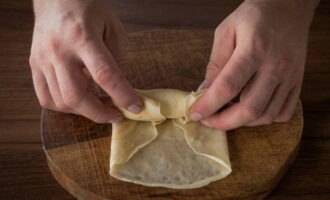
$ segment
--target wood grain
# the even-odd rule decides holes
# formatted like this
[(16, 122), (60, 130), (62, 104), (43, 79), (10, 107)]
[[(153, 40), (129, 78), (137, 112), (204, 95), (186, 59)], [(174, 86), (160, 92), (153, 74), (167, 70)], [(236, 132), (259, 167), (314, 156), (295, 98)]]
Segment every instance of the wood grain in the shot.
[[(49, 199), (60, 200), (74, 200), (75, 198), (68, 194), (53, 178), (47, 166), (46, 159), (40, 144), (0, 144), (0, 199), (20, 200), (24, 199), (39, 200)], [(272, 193), (266, 200), (329, 200), (329, 195), (330, 175), (327, 170), (330, 165), (330, 139), (305, 139), (302, 142), (298, 156), (292, 167), (276, 189)]]
[[(75, 199), (58, 185), (49, 172), (43, 155), (39, 130), (40, 110), (38, 102), (33, 91), (28, 61), (33, 24), (33, 17), (31, 1), (23, 0), (8, 1), (0, 0), (0, 131), (0, 199), (31, 199), (35, 200), (42, 199)], [(330, 44), (330, 1), (322, 0), (316, 12), (310, 33), (304, 85), (301, 97), (304, 109), (305, 122), (302, 148), (292, 169), (268, 199), (275, 200), (307, 200), (314, 199), (323, 200), (330, 199), (330, 177), (328, 171), (330, 164), (329, 146), (330, 128)], [(187, 29), (204, 28), (212, 31), (225, 15), (236, 8), (238, 2), (229, 0), (192, 1), (178, 0), (174, 1), (164, 0), (159, 1), (133, 0), (110, 0), (123, 21), (127, 32), (131, 32), (163, 28), (161, 29), (183, 28)], [(22, 94), (12, 98), (8, 98), (8, 89), (22, 91)], [(167, 12), (163, 15), (149, 12), (150, 6)], [(171, 12), (177, 4), (183, 12)], [(136, 3), (149, 4), (148, 9)], [(34, 171), (35, 166), (39, 166), (39, 172)], [(171, 19), (167, 18), (170, 11)]]
[[(79, 116), (51, 111), (44, 109), (42, 117), (42, 138), (49, 166), (54, 176), (65, 189), (79, 199), (128, 199), (137, 200), (154, 197), (164, 200), (173, 199), (217, 199), (228, 200), (232, 199), (241, 200), (261, 200), (271, 192), (293, 161), (297, 153), (301, 137), (303, 122), (301, 105), (299, 105), (293, 119), (287, 123), (276, 123), (271, 125), (251, 128), (240, 128), (228, 133), (228, 142), (233, 172), (225, 179), (212, 183), (205, 187), (192, 190), (178, 190), (155, 187), (146, 187), (121, 181), (109, 176), (109, 167), (111, 132), (111, 124), (96, 124), (84, 118)], [(173, 88), (191, 91), (195, 89), (198, 83), (203, 80), (205, 65), (207, 64), (213, 38), (209, 31), (176, 31), (153, 31), (131, 34), (128, 38), (128, 57), (130, 68), (125, 69), (128, 80), (137, 88), (143, 89), (158, 88)], [(102, 92), (96, 85), (93, 90)]]

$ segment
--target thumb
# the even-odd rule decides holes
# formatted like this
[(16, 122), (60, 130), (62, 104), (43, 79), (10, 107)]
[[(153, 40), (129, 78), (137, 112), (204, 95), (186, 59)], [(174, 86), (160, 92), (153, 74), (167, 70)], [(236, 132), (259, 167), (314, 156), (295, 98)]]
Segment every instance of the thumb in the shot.
[(228, 61), (233, 53), (235, 46), (235, 35), (233, 30), (232, 30), (228, 27), (221, 24), (221, 25), (216, 28), (214, 35), (214, 40), (210, 57), (206, 70), (205, 80), (201, 83), (197, 90), (201, 90), (209, 87)]

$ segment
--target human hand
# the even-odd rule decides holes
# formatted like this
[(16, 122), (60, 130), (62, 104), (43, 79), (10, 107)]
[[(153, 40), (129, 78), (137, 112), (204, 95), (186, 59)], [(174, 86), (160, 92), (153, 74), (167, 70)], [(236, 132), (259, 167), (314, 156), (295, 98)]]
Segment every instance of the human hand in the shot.
[[(243, 3), (216, 28), (214, 41), (205, 79), (200, 88), (208, 88), (204, 94), (191, 107), (190, 113), (192, 120), (200, 120), (204, 125), (224, 130), (228, 130), (242, 126), (253, 126), (288, 121), (294, 113), (301, 89), (303, 77), (309, 28), (317, 1), (283, 0), (248, 0)], [(240, 93), (239, 102), (232, 105), (217, 113), (217, 111)]]
[(35, 17), (35, 24), (30, 58), (30, 62), (35, 90), (40, 103), (43, 107), (58, 111), (75, 113), (80, 114), (98, 123), (113, 122), (119, 122), (122, 118), (122, 114), (115, 109), (105, 105), (96, 97), (87, 91), (87, 80), (83, 72), (85, 66), (95, 81), (112, 99), (116, 104), (134, 113), (139, 113), (144, 105), (132, 87), (122, 74), (120, 68), (125, 67), (124, 30), (120, 22), (111, 12), (107, 0), (53, 0), (49, 1), (39, 0), (34, 0)]

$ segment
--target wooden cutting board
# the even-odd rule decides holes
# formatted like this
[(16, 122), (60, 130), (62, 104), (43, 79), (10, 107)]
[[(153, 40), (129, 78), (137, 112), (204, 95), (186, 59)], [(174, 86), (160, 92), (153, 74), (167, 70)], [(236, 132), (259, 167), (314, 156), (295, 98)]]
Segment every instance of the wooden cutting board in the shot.
[[(203, 199), (242, 200), (259, 200), (267, 196), (278, 183), (293, 161), (298, 150), (302, 132), (303, 120), (301, 105), (298, 105), (293, 119), (287, 123), (277, 123), (270, 125), (251, 128), (241, 128), (228, 132), (229, 149), (233, 173), (226, 178), (199, 189), (187, 190), (169, 189), (157, 187), (146, 187), (117, 180), (109, 176), (109, 163), (111, 136), (111, 124), (96, 124), (82, 117), (70, 114), (65, 114), (47, 110), (43, 110), (42, 117), (42, 134), (43, 144), (50, 170), (61, 185), (70, 193), (78, 199), (116, 199), (120, 200), (124, 199), (133, 200), (151, 199), (166, 200), (172, 199), (189, 200)], [(143, 32), (131, 34), (128, 38), (128, 53), (130, 68), (126, 69), (127, 76), (134, 87), (142, 89), (161, 88), (175, 88), (189, 91), (195, 90), (203, 79), (211, 48), (213, 36), (211, 32), (207, 31), (177, 30), (160, 31)], [(94, 93), (103, 93), (96, 86), (91, 84), (91, 88)]]

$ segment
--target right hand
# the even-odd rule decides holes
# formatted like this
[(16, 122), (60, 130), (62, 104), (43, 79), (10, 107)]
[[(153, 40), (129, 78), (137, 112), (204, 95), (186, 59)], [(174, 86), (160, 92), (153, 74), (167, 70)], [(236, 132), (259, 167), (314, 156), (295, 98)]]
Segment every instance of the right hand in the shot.
[(33, 81), (37, 96), (41, 105), (46, 108), (58, 111), (80, 114), (98, 123), (114, 122), (118, 122), (122, 120), (122, 114), (117, 110), (111, 107), (104, 105), (98, 98), (87, 91), (87, 79), (83, 72), (85, 66), (95, 81), (112, 99), (115, 103), (133, 113), (139, 113), (143, 108), (143, 103), (132, 87), (120, 71), (120, 67), (124, 67), (125, 63), (124, 38), (124, 30), (120, 22), (111, 12), (108, 1), (104, 0), (53, 0), (49, 1), (39, 0), (34, 0), (35, 18), (35, 24), (30, 59), (30, 63), (33, 77)]

